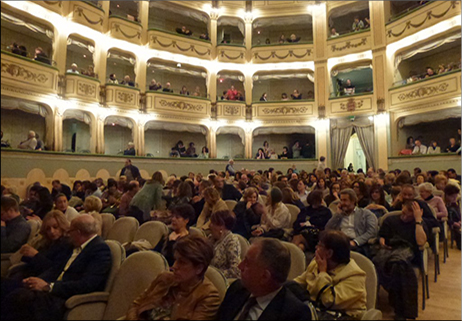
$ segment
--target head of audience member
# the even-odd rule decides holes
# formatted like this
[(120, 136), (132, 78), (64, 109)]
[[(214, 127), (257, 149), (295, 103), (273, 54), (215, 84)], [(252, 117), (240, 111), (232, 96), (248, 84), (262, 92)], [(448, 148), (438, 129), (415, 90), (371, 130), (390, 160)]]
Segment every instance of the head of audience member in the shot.
[(431, 76), (435, 75), (435, 73), (432, 67), (426, 67), (427, 75)]
[(350, 242), (348, 238), (344, 233), (340, 231), (330, 230), (325, 231), (321, 232), (319, 242), (316, 248), (316, 256), (323, 258), (327, 261), (327, 271), (331, 271), (341, 265), (346, 265), (350, 263)]
[(102, 207), (102, 203), (101, 199), (95, 196), (88, 196), (87, 198), (86, 196), (83, 206), (85, 214), (86, 213), (96, 212), (98, 213), (101, 211)]
[(261, 157), (263, 157), (264, 159), (265, 155), (263, 148), (259, 148), (258, 151), (258, 155), (256, 156)]
[(66, 195), (62, 193), (61, 193), (56, 196), (54, 201), (55, 203), (55, 208), (63, 213), (64, 213), (67, 211), (68, 207), (68, 200)]
[(179, 198), (191, 198), (193, 195), (192, 189), (190, 184), (186, 182), (181, 182), (180, 185), (179, 185), (175, 195), (176, 196)]
[(376, 184), (373, 184), (370, 189), (370, 193), (369, 196), (372, 202), (376, 203), (374, 204), (384, 205), (386, 201), (385, 200), (385, 193), (383, 189), (380, 185)]
[(206, 188), (203, 193), (205, 201), (210, 207), (212, 207), (221, 199), (219, 191), (217, 189), (210, 187), (208, 188)]
[(268, 37), (265, 41), (265, 44), (270, 44), (271, 43), (269, 38)]
[(100, 228), (97, 222), (93, 216), (89, 215), (82, 215), (72, 220), (70, 228), (68, 232), (72, 242), (75, 247), (79, 247), (96, 235), (97, 235)]
[(37, 55), (42, 54), (44, 53), (43, 49), (40, 47), (36, 47), (35, 52), (36, 57)]
[(165, 184), (163, 176), (161, 172), (157, 171), (152, 176), (151, 181), (150, 179), (149, 183), (158, 183), (162, 186), (166, 185)]
[(353, 213), (354, 210), (356, 206), (358, 199), (356, 194), (354, 190), (348, 188), (343, 190), (340, 193), (340, 202), (339, 209), (343, 212), (349, 215), (349, 214)]
[(352, 86), (350, 85), (352, 84), (350, 79), (347, 79), (346, 81), (346, 85), (348, 86)]
[(194, 209), (191, 205), (187, 204), (184, 204), (173, 207), (171, 211), (172, 215), (172, 219), (171, 228), (175, 233), (180, 234), (189, 228), (189, 224), (193, 219), (195, 215)]
[(171, 83), (169, 82), (167, 82), (165, 87), (168, 89), (170, 89)]
[(16, 218), (21, 215), (19, 210), (19, 206), (17, 201), (13, 198), (12, 197), (2, 196), (1, 199), (1, 221), (6, 222), (8, 222)]
[(331, 31), (331, 35), (336, 35), (337, 33), (335, 28), (332, 28)]
[(52, 183), (53, 190), (54, 188), (56, 191), (60, 191), (62, 190), (62, 186), (59, 180), (53, 180)]
[(430, 183), (421, 183), (418, 188), (420, 196), (423, 200), (426, 200), (433, 196), (433, 185)]
[(140, 185), (138, 181), (131, 181), (128, 186), (127, 189), (127, 193), (129, 193), (132, 197), (136, 195), (140, 189)]
[(72, 72), (76, 72), (78, 69), (78, 67), (76, 63), (72, 63), (71, 66), (71, 68)]
[(210, 220), (211, 221), (210, 228), (212, 238), (217, 241), (221, 240), (225, 236), (232, 230), (236, 221), (236, 217), (232, 211), (227, 210), (225, 211), (221, 211), (212, 213)]
[(28, 135), (28, 139), (31, 139), (36, 138), (36, 134), (35, 132), (31, 130), (32, 131), (29, 131)]
[(419, 138), (415, 140), (415, 145), (418, 147), (420, 147), (422, 144), (420, 139)]
[(296, 35), (295, 34), (291, 34), (290, 39), (292, 41), (296, 41), (297, 39)]
[(390, 195), (391, 197), (393, 202), (395, 201), (397, 197), (401, 195), (401, 193), (402, 187), (400, 186), (393, 186), (391, 190)]
[(291, 204), (295, 205), (295, 202), (299, 200), (301, 200), (300, 199), (296, 193), (290, 187), (286, 187), (281, 190), (282, 192), (282, 202), (285, 204)]
[(155, 86), (157, 83), (155, 79), (152, 79), (150, 84), (151, 86)]
[(214, 181), (214, 185), (217, 190), (220, 191), (224, 188), (224, 183), (225, 185), (224, 178), (219, 176), (218, 176), (216, 177), (215, 177)]
[(442, 175), (438, 174), (440, 175), (435, 176), (435, 186), (437, 190), (445, 191), (444, 190), (448, 182), (448, 180), (446, 176)]
[(111, 74), (110, 74), (109, 78), (111, 78), (109, 79), (113, 81), (117, 79), (116, 76), (116, 75), (117, 74), (113, 73)]
[(402, 207), (402, 212), (401, 217), (402, 221), (409, 223), (409, 222), (413, 222), (415, 219), (413, 207), (414, 203), (414, 201), (404, 201)]
[(354, 19), (354, 21), (356, 24), (359, 23), (360, 20), (358, 16), (355, 16)]
[(367, 185), (363, 182), (358, 180), (359, 181), (354, 182), (353, 185), (353, 189), (355, 192), (358, 198), (360, 198), (367, 197), (369, 193), (368, 194), (368, 189)]
[(457, 171), (456, 173), (455, 169), (451, 168), (449, 170), (448, 168), (447, 174), (449, 179), (457, 179)]
[(235, 91), (235, 88), (233, 84), (230, 88), (232, 90), (230, 91)]
[(307, 201), (310, 206), (314, 208), (317, 208), (321, 206), (323, 201), (323, 192), (319, 190), (315, 190), (310, 193), (307, 198)]
[(183, 93), (187, 91), (187, 87), (186, 86), (182, 86), (182, 91)]
[(277, 187), (273, 187), (268, 197), (269, 203), (272, 207), (276, 207), (278, 204), (282, 202), (283, 196), (281, 189), (280, 189)]
[(282, 93), (281, 98), (283, 100), (288, 100), (288, 95), (286, 93)]
[(457, 203), (457, 200), (460, 194), (460, 188), (457, 186), (453, 184), (450, 184), (446, 186), (444, 190), (444, 199), (447, 205), (448, 204), (452, 204)]
[(406, 184), (402, 186), (401, 193), (400, 195), (403, 202), (410, 202), (414, 201), (416, 196), (415, 194), (415, 190), (413, 186), (409, 184)]
[(324, 190), (326, 187), (326, 182), (324, 178), (322, 177), (320, 177), (317, 181), (316, 185), (316, 189)]
[(336, 197), (340, 198), (341, 185), (340, 182), (335, 182), (331, 184), (330, 189), (330, 195)]
[(45, 215), (39, 232), (42, 237), (49, 242), (53, 242), (58, 240), (63, 237), (68, 235), (70, 224), (61, 210), (53, 210)]
[(207, 239), (201, 236), (188, 236), (181, 239), (175, 244), (174, 253), (175, 262), (172, 268), (175, 280), (179, 284), (181, 284), (187, 287), (195, 284), (204, 279), (207, 270), (214, 256), (213, 249)]
[(426, 176), (424, 174), (420, 173), (421, 174), (417, 174), (416, 179), (416, 183), (418, 186), (424, 183), (425, 183), (426, 179)]
[(257, 203), (258, 201), (258, 191), (257, 189), (253, 187), (250, 187), (246, 189), (244, 193), (244, 201), (247, 202), (248, 206), (249, 207)]
[(129, 83), (131, 80), (129, 75), (125, 75), (127, 76), (124, 76), (124, 81), (125, 83)]

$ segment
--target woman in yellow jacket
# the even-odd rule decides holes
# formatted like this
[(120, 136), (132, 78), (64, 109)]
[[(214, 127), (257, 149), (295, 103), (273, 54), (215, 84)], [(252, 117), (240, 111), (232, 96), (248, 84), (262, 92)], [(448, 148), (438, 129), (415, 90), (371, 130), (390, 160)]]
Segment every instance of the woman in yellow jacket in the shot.
[(348, 238), (343, 232), (329, 230), (322, 233), (317, 247), (315, 260), (312, 261), (305, 273), (294, 280), (301, 285), (309, 292), (311, 301), (319, 303), (329, 311), (337, 311), (347, 315), (353, 319), (360, 319), (366, 311), (366, 273), (358, 267), (354, 260), (350, 259), (350, 243)]

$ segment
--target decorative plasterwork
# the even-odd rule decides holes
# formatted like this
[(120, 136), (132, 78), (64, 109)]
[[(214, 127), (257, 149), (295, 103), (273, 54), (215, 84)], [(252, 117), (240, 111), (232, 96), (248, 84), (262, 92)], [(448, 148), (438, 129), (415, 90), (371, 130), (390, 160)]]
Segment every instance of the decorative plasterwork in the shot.
[(277, 51), (271, 51), (271, 53), (266, 57), (261, 56), (259, 52), (254, 53), (255, 60), (259, 59), (264, 61), (268, 60), (272, 58), (276, 58), (280, 60), (284, 60), (288, 58), (289, 57), (294, 57), (298, 59), (301, 59), (306, 57), (311, 56), (312, 50), (310, 49), (306, 49), (306, 50), (303, 54), (299, 55), (295, 53), (294, 54), (294, 50), (289, 50), (287, 54), (283, 56), (278, 55)]
[(330, 109), (332, 114), (341, 114), (350, 115), (356, 112), (360, 113), (366, 111), (372, 110), (372, 98), (373, 94), (372, 93), (368, 95), (356, 97), (346, 97), (342, 99), (335, 99), (329, 101), (330, 105)]
[(115, 28), (115, 31), (118, 32), (122, 33), (123, 36), (129, 39), (132, 39), (136, 37), (139, 39), (141, 38), (141, 33), (142, 32), (138, 31), (133, 35), (129, 35), (126, 33), (124, 31), (121, 27), (121, 25), (117, 23), (113, 23), (112, 26), (112, 28)]
[(226, 116), (237, 116), (241, 114), (241, 106), (230, 105), (227, 105), (223, 106), (223, 114)]
[(117, 92), (117, 100), (118, 102), (127, 103), (133, 104), (135, 101), (135, 94), (133, 93), (129, 93), (118, 91)]
[(244, 59), (244, 52), (239, 53), (237, 56), (233, 57), (228, 55), (225, 50), (220, 50), (220, 53), (221, 57), (225, 57), (230, 60), (233, 60)]
[(354, 98), (350, 98), (347, 102), (341, 103), (340, 104), (340, 109), (345, 111), (352, 112), (356, 111), (356, 109), (360, 109), (363, 107), (364, 103), (362, 99), (355, 100)]
[(86, 83), (82, 82), (78, 82), (78, 88), (77, 92), (79, 95), (88, 96), (94, 97), (96, 92), (96, 86), (93, 84)]
[(1, 72), (2, 74), (6, 73), (15, 78), (21, 78), (20, 80), (42, 84), (46, 83), (48, 81), (48, 77), (44, 74), (39, 72), (33, 72), (21, 66), (19, 66), (13, 63), (7, 63), (1, 62)]
[(297, 115), (304, 114), (308, 112), (308, 108), (306, 107), (289, 107), (283, 106), (285, 107), (267, 108), (263, 108), (262, 111), (265, 115)]
[(188, 102), (175, 101), (171, 101), (163, 100), (163, 99), (159, 102), (161, 107), (177, 110), (186, 111), (201, 112), (203, 111), (205, 107), (204, 105), (187, 103)]
[(367, 45), (367, 38), (362, 38), (360, 42), (355, 43), (351, 43), (351, 41), (347, 41), (344, 46), (340, 47), (336, 47), (338, 46), (335, 44), (331, 46), (332, 53), (333, 52), (338, 51), (342, 51), (346, 49), (355, 48), (365, 45)]
[(178, 45), (177, 41), (173, 40), (168, 44), (166, 43), (162, 43), (162, 42), (158, 40), (157, 36), (151, 36), (150, 40), (152, 44), (159, 44), (161, 47), (166, 48), (172, 47), (177, 49), (183, 52), (187, 52), (189, 51), (194, 52), (200, 56), (204, 56), (212, 54), (211, 53), (211, 49), (207, 49), (205, 52), (201, 52), (197, 50), (195, 45), (193, 44), (192, 44), (188, 47), (183, 48)]
[(401, 93), (398, 97), (398, 99), (402, 102), (436, 95), (443, 93), (448, 89), (449, 85), (448, 83), (440, 83), (442, 84), (437, 84), (430, 86), (420, 87), (416, 89), (406, 93)]
[(102, 27), (103, 23), (103, 18), (99, 16), (99, 20), (93, 21), (95, 20), (92, 20), (86, 15), (84, 11), (85, 9), (81, 7), (77, 6), (76, 6), (74, 10), (74, 11), (79, 17), (83, 17), (88, 23), (93, 25), (100, 24)]

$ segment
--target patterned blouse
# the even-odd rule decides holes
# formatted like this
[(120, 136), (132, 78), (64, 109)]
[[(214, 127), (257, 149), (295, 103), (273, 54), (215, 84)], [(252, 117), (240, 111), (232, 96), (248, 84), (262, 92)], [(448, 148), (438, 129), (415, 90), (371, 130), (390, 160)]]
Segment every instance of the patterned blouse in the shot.
[(236, 235), (235, 235), (230, 231), (228, 231), (222, 240), (217, 241), (213, 244), (214, 248), (214, 257), (211, 264), (222, 272), (226, 278), (240, 278), (240, 271), (238, 267), (241, 261), (240, 257), (241, 255), (241, 249), (239, 241)]

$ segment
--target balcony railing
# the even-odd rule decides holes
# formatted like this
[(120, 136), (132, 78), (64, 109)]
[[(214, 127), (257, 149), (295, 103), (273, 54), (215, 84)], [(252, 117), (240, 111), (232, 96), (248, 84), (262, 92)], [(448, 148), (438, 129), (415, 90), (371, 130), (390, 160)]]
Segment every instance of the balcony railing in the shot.
[(218, 102), (217, 103), (217, 117), (219, 118), (234, 119), (238, 119), (245, 120), (246, 116), (246, 105), (244, 102), (238, 101), (220, 101)]
[(211, 111), (211, 104), (209, 99), (200, 97), (190, 96), (154, 91), (148, 91), (146, 94), (146, 111), (150, 112), (155, 112), (161, 114), (177, 115), (187, 119), (196, 118), (206, 118), (210, 117)]
[(219, 44), (217, 47), (217, 52), (218, 60), (221, 62), (246, 63), (246, 48), (244, 45), (230, 44)]
[(143, 29), (141, 24), (135, 21), (130, 20), (121, 16), (111, 15), (109, 18), (109, 28), (113, 37), (119, 39), (128, 41), (137, 44), (141, 44), (141, 40)]
[(140, 89), (133, 87), (122, 85), (116, 84), (112, 84), (106, 83), (106, 105), (118, 107), (124, 109), (137, 110), (139, 109)]
[(299, 118), (314, 116), (314, 100), (296, 100), (298, 101), (291, 100), (293, 101), (269, 102), (256, 102), (252, 104), (252, 108), (253, 116), (259, 119), (271, 119), (276, 120), (290, 118), (301, 119)]
[(343, 114), (348, 115), (366, 113), (372, 111), (373, 107), (372, 98), (373, 100), (373, 92), (366, 92), (368, 93), (363, 93), (352, 95), (337, 97), (333, 97), (329, 98), (330, 114)]
[(94, 102), (100, 102), (100, 82), (98, 79), (90, 77), (83, 75), (72, 73), (66, 73), (66, 83), (65, 98), (74, 98), (87, 101)]
[(329, 56), (342, 56), (353, 53), (362, 52), (370, 49), (372, 44), (371, 41), (371, 36), (370, 29), (364, 29), (359, 31), (350, 33), (336, 37), (332, 37), (328, 39), (327, 44), (328, 48)]
[(307, 61), (313, 60), (314, 55), (313, 51), (314, 47), (312, 42), (308, 43), (298, 43), (267, 45), (258, 45), (252, 47), (252, 63), (267, 63), (284, 62)]
[(103, 26), (105, 14), (104, 10), (90, 2), (84, 1), (72, 1), (71, 4), (72, 20), (76, 22), (87, 26), (101, 32), (103, 31)]

